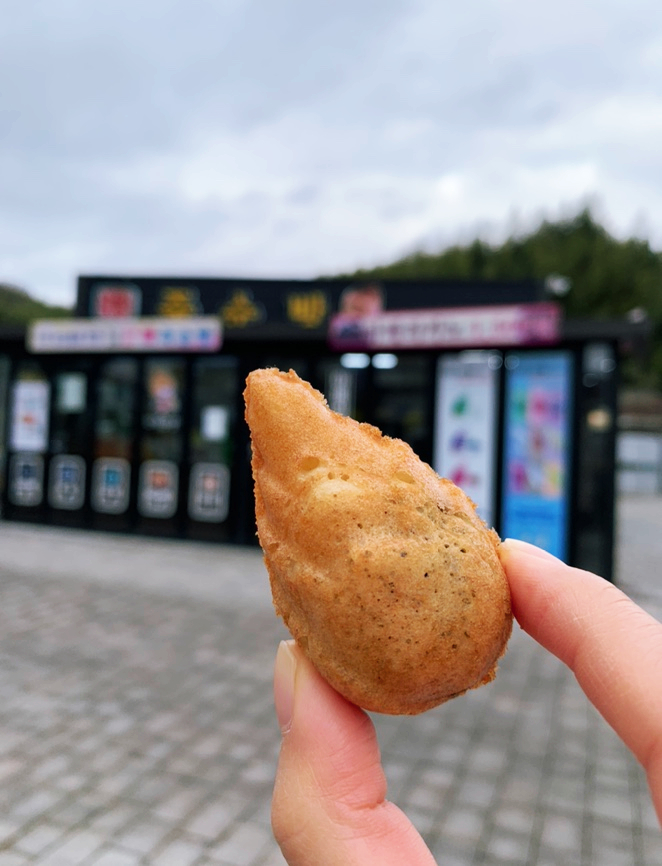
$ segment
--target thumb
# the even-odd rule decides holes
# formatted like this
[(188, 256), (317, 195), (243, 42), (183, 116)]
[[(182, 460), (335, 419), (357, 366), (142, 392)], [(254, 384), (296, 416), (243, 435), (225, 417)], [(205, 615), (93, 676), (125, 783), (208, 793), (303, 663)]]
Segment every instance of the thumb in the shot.
[(323, 680), (293, 641), (281, 643), (276, 660), (274, 689), (277, 713), (283, 736), (272, 805), (272, 824), (275, 835), (289, 866), (403, 866), (434, 866), (434, 861), (423, 841), (404, 814), (386, 799), (386, 783), (373, 724), (366, 713), (344, 699)]

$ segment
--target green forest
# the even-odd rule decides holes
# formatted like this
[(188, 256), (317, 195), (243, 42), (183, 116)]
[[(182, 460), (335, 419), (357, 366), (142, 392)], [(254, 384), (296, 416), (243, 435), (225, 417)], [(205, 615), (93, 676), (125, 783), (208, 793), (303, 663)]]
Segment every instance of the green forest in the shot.
[[(629, 384), (662, 390), (662, 254), (651, 249), (649, 242), (639, 239), (618, 240), (609, 233), (587, 209), (571, 218), (554, 222), (545, 221), (528, 234), (510, 238), (500, 245), (491, 245), (478, 239), (465, 246), (452, 246), (437, 253), (415, 252), (390, 264), (344, 276), (354, 279), (376, 278), (387, 279), (472, 279), (503, 280), (533, 278), (545, 279), (551, 275), (560, 275), (570, 281), (570, 290), (560, 300), (568, 317), (622, 318), (629, 315), (648, 316), (654, 329), (650, 349), (645, 359), (632, 359), (625, 366), (625, 379)], [(43, 304), (16, 287), (0, 285), (0, 324), (22, 324), (39, 317), (72, 315), (70, 310)]]
[(64, 308), (48, 305), (33, 298), (25, 291), (15, 286), (0, 283), (0, 325), (24, 325), (35, 318), (59, 318), (72, 315), (72, 310)]

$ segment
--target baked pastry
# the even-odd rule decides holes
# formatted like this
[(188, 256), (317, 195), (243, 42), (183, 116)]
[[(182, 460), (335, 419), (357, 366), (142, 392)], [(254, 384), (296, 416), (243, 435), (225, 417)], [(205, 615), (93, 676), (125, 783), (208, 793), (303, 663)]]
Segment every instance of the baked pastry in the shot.
[(249, 374), (245, 391), (246, 417), (251, 433), (257, 528), (269, 575), (275, 609), (299, 645), (325, 679), (346, 698), (369, 711), (392, 714), (417, 714), (491, 680), (512, 631), (512, 615), (508, 584), (497, 553), (499, 537), (482, 522), (469, 498), (453, 483), (438, 476), (406, 443), (382, 435), (376, 428), (331, 411), (322, 395), (293, 373), (261, 368)]

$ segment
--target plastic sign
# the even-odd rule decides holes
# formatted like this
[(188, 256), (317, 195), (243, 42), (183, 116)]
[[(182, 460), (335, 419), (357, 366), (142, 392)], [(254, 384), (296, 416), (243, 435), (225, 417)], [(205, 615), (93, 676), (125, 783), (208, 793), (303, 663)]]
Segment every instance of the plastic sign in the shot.
[(57, 455), (51, 460), (49, 475), (48, 501), (50, 506), (57, 509), (73, 511), (78, 510), (83, 507), (85, 496), (85, 486), (86, 466), (85, 461), (80, 455)]
[(195, 520), (211, 523), (221, 523), (227, 518), (229, 510), (230, 470), (224, 464), (200, 462), (193, 465), (191, 472), (189, 487), (188, 508), (189, 516)]
[(94, 461), (92, 472), (92, 506), (94, 510), (100, 513), (117, 515), (122, 514), (128, 509), (130, 496), (130, 489), (129, 485), (131, 472), (130, 465), (126, 459), (122, 458), (101, 457)]
[(557, 343), (560, 337), (561, 315), (560, 307), (553, 301), (540, 303), (471, 307), (399, 310), (387, 310), (364, 316), (341, 313), (334, 316), (330, 323), (329, 342), (333, 349), (377, 351), (398, 349), (453, 348), (541, 345)]
[(43, 496), (44, 462), (42, 454), (30, 453), (17, 453), (11, 455), (9, 463), (9, 500), (15, 505), (23, 507), (34, 507), (42, 504)]
[(222, 345), (222, 330), (220, 318), (213, 316), (200, 316), (183, 319), (162, 317), (38, 320), (32, 323), (28, 331), (27, 346), (32, 353), (185, 352), (216, 352)]

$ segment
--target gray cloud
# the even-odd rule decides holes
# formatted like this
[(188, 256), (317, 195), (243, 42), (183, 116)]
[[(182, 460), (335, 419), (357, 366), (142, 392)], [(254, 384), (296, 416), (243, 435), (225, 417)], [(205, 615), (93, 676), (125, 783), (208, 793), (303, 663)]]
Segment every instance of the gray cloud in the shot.
[(52, 0), (6, 9), (0, 31), (0, 131), (0, 276), (52, 301), (71, 302), (78, 272), (237, 274), (311, 276), (387, 261), (416, 246), (460, 238), (486, 226), (507, 231), (515, 211), (526, 221), (598, 197), (609, 226), (621, 234), (645, 223), (655, 244), (662, 245), (662, 157), (658, 156), (662, 124), (662, 7), (648, 0), (540, 4), (475, 2), (469, 6), (440, 4), (434, 0), (369, 0), (318, 5), (304, 0), (216, 0), (119, 2), (106, 7), (77, 0)]

